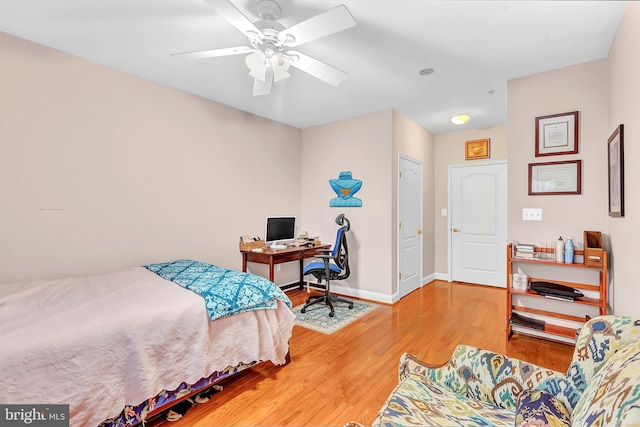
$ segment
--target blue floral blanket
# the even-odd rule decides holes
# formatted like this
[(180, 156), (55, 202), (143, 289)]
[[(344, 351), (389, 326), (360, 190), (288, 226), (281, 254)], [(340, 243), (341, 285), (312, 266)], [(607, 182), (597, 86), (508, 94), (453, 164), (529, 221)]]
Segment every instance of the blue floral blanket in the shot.
[(178, 260), (173, 262), (145, 265), (144, 267), (165, 279), (176, 283), (183, 287), (203, 296), (211, 320), (233, 315), (239, 313), (264, 309), (277, 309), (277, 300), (281, 300), (291, 308), (293, 304), (280, 288), (270, 281), (262, 277), (191, 260)]

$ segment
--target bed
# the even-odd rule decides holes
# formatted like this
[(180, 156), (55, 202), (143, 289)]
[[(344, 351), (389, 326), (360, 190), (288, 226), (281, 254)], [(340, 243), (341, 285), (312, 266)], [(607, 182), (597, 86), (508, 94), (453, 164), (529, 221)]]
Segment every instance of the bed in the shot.
[[(294, 323), (291, 302), (277, 286), (263, 278), (189, 260), (178, 261), (126, 269), (106, 275), (4, 284), (0, 285), (0, 402), (7, 404), (69, 404), (71, 426), (126, 425), (143, 421), (181, 399), (259, 362), (268, 361), (280, 366), (289, 360), (289, 343)], [(193, 276), (184, 275), (186, 265), (196, 266), (202, 277), (189, 283)], [(262, 305), (254, 303), (257, 293), (268, 298)], [(215, 284), (203, 292), (202, 278)], [(228, 293), (224, 295), (206, 294), (224, 287)], [(223, 311), (219, 316), (212, 315), (211, 305)]]

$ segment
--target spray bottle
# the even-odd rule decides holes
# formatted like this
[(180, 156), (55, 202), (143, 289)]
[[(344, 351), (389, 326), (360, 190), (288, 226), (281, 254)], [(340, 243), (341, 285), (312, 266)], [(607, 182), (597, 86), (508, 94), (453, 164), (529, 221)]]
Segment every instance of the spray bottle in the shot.
[(564, 243), (561, 236), (557, 240), (556, 244), (555, 253), (555, 261), (558, 262), (563, 262), (564, 260), (564, 253), (563, 255), (564, 249)]

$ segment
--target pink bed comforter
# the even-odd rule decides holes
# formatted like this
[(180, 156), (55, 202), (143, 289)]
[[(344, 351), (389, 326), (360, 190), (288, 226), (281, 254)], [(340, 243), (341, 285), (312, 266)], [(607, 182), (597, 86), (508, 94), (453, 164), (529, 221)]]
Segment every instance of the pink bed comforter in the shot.
[(117, 415), (126, 404), (136, 405), (166, 389), (171, 391), (182, 382), (193, 383), (201, 378), (230, 366), (261, 360), (283, 365), (294, 323), (294, 314), (284, 303), (278, 301), (278, 309), (249, 312), (213, 321), (209, 320), (202, 297), (160, 277), (142, 267), (135, 267), (107, 275), (46, 281), (0, 284), (0, 402), (10, 404), (70, 404), (71, 426), (95, 426), (107, 418)]

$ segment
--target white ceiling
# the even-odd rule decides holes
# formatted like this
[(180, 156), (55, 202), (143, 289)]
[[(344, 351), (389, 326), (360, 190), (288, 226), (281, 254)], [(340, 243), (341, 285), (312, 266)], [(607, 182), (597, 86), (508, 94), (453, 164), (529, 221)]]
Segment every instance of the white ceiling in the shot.
[[(349, 73), (349, 78), (336, 88), (297, 69), (290, 69), (291, 78), (273, 84), (271, 95), (252, 97), (253, 79), (248, 75), (243, 55), (196, 60), (187, 60), (169, 56), (173, 53), (247, 45), (245, 36), (216, 13), (213, 8), (201, 0), (0, 0), (0, 30), (7, 33), (289, 125), (304, 128), (375, 111), (392, 108), (435, 133), (505, 124), (507, 119), (506, 94), (507, 80), (606, 57), (626, 3), (621, 1), (525, 1), (279, 0), (282, 11), (278, 21), (287, 28), (340, 4), (346, 5), (357, 22), (356, 27), (298, 46), (297, 50)], [(250, 20), (258, 20), (254, 0), (231, 0)], [(471, 115), (471, 121), (463, 126), (453, 126), (448, 119), (459, 112)], [(425, 78), (417, 73), (422, 68), (433, 68), (435, 73)]]

